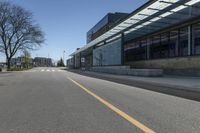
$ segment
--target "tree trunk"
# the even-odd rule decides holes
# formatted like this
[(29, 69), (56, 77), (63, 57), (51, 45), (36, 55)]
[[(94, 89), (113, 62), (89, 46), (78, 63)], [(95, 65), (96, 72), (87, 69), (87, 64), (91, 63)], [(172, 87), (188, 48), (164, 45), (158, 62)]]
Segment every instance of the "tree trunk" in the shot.
[(11, 68), (11, 59), (8, 58), (7, 61), (7, 70), (8, 72)]

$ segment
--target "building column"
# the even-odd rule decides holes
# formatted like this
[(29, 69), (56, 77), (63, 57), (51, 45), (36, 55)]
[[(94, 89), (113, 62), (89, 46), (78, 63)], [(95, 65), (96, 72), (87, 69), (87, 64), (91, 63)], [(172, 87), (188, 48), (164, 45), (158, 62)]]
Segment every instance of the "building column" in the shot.
[(150, 45), (148, 43), (149, 40), (147, 40), (147, 52), (146, 50), (147, 54), (146, 52), (147, 56), (147, 60), (150, 59)]
[(92, 62), (91, 66), (94, 67), (94, 53), (93, 52), (95, 48), (93, 45), (92, 50)]
[(81, 61), (82, 55), (80, 51), (80, 64), (79, 66), (81, 69), (82, 65), (82, 59)]
[[(192, 55), (192, 50), (191, 52), (192, 46), (192, 36), (191, 25), (189, 25), (188, 28), (188, 56)], [(190, 6), (189, 9), (189, 16), (192, 16), (192, 6)]]
[(72, 60), (73, 64), (72, 62), (73, 68), (74, 70), (75, 68), (75, 55), (73, 55)]
[(191, 41), (192, 43), (191, 39), (192, 37), (191, 36), (192, 34), (191, 29), (191, 25), (189, 25), (188, 28), (188, 56), (192, 55), (191, 54)]
[[(148, 42), (151, 41), (153, 40), (151, 39), (149, 40), (148, 38), (150, 37), (147, 37), (147, 60), (151, 59), (150, 58), (150, 46), (152, 42)], [(149, 27), (148, 25), (147, 27), (147, 31), (150, 32)]]
[(76, 70), (77, 66), (77, 55), (75, 53), (74, 58), (74, 67)]
[(125, 58), (124, 45), (124, 33), (122, 33), (121, 36), (121, 65), (124, 65), (125, 63)]

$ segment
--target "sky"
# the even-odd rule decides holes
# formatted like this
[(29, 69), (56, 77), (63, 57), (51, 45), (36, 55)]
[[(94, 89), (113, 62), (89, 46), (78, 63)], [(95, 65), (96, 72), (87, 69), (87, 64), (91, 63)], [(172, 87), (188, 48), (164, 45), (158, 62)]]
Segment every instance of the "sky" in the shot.
[[(66, 60), (72, 52), (73, 53), (77, 48), (81, 47), (86, 44), (86, 32), (90, 29), (108, 13), (111, 12), (122, 12), (129, 13), (133, 11), (149, 0), (3, 0), (5, 1), (9, 1), (15, 4), (19, 5), (33, 13), (33, 17), (36, 22), (40, 25), (45, 34), (45, 42), (40, 49), (40, 50), (32, 52), (32, 57), (40, 56), (41, 57), (50, 57), (55, 61), (60, 59), (64, 55)], [(5, 60), (4, 54), (0, 53), (0, 62)], [(19, 52), (16, 56), (20, 56)]]

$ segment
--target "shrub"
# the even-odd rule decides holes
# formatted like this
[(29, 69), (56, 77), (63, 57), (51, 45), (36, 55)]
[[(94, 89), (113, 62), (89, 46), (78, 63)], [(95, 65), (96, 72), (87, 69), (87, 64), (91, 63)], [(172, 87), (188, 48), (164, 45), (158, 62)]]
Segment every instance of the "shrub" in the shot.
[(31, 69), (32, 68), (12, 68), (7, 71), (23, 71)]

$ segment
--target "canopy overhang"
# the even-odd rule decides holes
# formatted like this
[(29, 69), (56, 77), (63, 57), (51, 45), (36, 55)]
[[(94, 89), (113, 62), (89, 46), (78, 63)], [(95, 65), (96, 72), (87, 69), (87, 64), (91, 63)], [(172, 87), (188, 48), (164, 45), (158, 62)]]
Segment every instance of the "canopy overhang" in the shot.
[(73, 53), (69, 56), (73, 56), (87, 49), (95, 46), (103, 42), (107, 42), (121, 37), (122, 33), (123, 34), (125, 35), (127, 39), (131, 37), (132, 38), (142, 36), (151, 32), (153, 32), (176, 23), (200, 15), (200, 0), (151, 0), (135, 11), (130, 14), (126, 19), (120, 22), (115, 26), (105, 33), (89, 43)]

